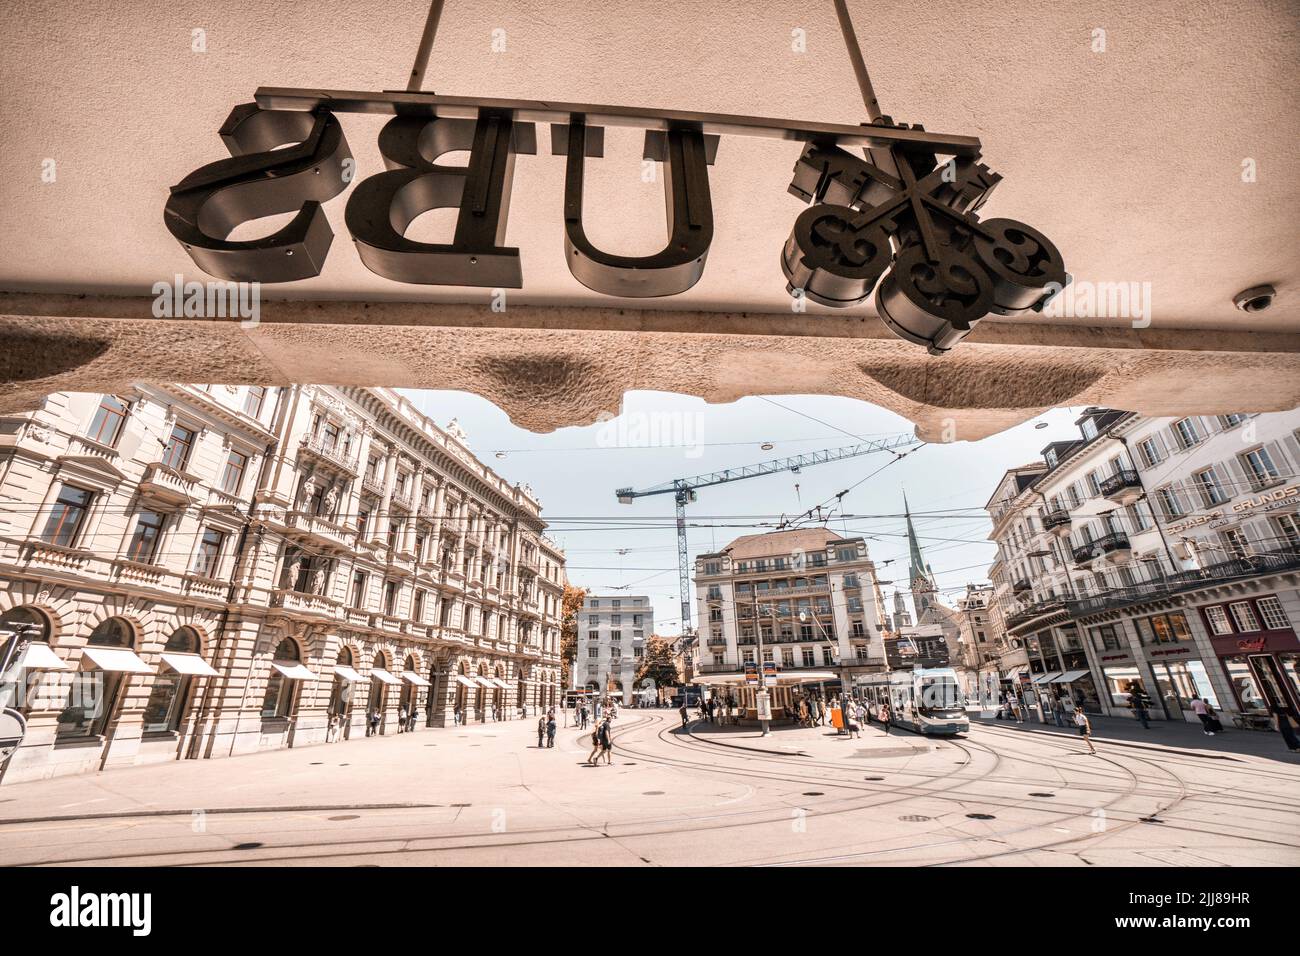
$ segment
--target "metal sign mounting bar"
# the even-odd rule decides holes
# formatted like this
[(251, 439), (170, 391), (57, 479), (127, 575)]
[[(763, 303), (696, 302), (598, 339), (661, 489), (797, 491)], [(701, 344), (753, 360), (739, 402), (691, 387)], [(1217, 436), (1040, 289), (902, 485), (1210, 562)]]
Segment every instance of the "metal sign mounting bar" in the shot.
[(940, 154), (967, 157), (979, 156), (981, 143), (977, 137), (936, 133), (918, 129), (881, 126), (835, 124), (727, 114), (622, 106), (440, 95), (430, 92), (385, 91), (381, 92), (274, 87), (259, 87), (254, 98), (262, 109), (360, 113), (476, 119), (482, 109), (509, 113), (515, 122), (564, 123), (575, 115), (583, 117), (587, 126), (633, 127), (650, 130), (693, 129), (708, 135), (735, 135), (853, 147), (922, 146)]

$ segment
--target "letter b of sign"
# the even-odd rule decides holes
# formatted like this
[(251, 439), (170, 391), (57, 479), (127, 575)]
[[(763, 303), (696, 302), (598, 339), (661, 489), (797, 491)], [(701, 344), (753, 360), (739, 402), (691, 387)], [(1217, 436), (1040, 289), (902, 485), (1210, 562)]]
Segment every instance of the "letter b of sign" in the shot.
[[(364, 265), (375, 273), (398, 282), (500, 288), (522, 288), (522, 274), (518, 248), (503, 248), (515, 155), (536, 153), (534, 125), (514, 122), (509, 115), (483, 109), (475, 120), (400, 116), (386, 123), (379, 136), (379, 147), (389, 171), (369, 177), (358, 185), (346, 204), (346, 222)], [(404, 232), (420, 214), (437, 208), (459, 208), (451, 244), (424, 243), (405, 238)], [(469, 150), (468, 166), (439, 165), (435, 160), (447, 152)]]
[[(352, 159), (341, 126), (331, 113), (260, 109), (255, 103), (236, 105), (219, 132), (232, 156), (201, 167), (172, 188), (163, 214), (166, 226), (200, 268), (211, 275), (235, 281), (281, 282), (308, 278), (319, 275), (334, 236), (320, 204), (341, 193), (347, 186), (345, 167)], [(233, 242), (226, 238), (241, 222), (289, 212), (297, 213), (288, 224), (269, 236)]]

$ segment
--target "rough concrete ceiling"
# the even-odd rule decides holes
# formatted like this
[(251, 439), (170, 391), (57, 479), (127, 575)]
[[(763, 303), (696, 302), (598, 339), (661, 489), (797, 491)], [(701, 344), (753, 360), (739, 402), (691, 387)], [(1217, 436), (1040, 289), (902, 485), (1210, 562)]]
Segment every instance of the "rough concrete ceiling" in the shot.
[[(981, 136), (987, 162), (1005, 177), (984, 214), (1026, 220), (1056, 240), (1077, 280), (1150, 282), (1155, 326), (1284, 330), (1300, 327), (1300, 296), (1294, 296), (1300, 192), (1294, 149), (1300, 139), (1294, 85), (1300, 61), (1295, 2), (1097, 2), (1047, 6), (1009, 0), (858, 0), (850, 4), (885, 112), (933, 130)], [(404, 86), (427, 8), (425, 0), (319, 0), (310, 4), (60, 0), (10, 5), (0, 66), (1, 289), (145, 293), (153, 282), (196, 269), (161, 225), (166, 189), (193, 169), (226, 155), (215, 132), (227, 113), (261, 84), (390, 90)], [(749, 0), (553, 3), (449, 0), (424, 87), (441, 93), (632, 104), (858, 123), (865, 119), (829, 0), (796, 4)], [(718, 233), (702, 281), (679, 298), (622, 303), (633, 308), (789, 311), (778, 252), (801, 205), (785, 192), (798, 144), (728, 137), (711, 174)], [(508, 241), (523, 249), (525, 287), (512, 302), (619, 305), (580, 286), (562, 265), (562, 158), (549, 155), (549, 133), (541, 132), (539, 155), (518, 162)], [(607, 159), (590, 164), (588, 233), (610, 252), (645, 253), (660, 248), (664, 230), (661, 187), (639, 182), (639, 133), (612, 130)], [(291, 297), (482, 302), (485, 291), (404, 286), (368, 273), (346, 239), (342, 196), (326, 206), (337, 237), (322, 276), (269, 292)], [(381, 168), (375, 141), (382, 117), (342, 117), (362, 177)], [(1231, 306), (1232, 294), (1264, 281), (1284, 292), (1268, 313), (1248, 317)], [(444, 236), (450, 217), (414, 226), (416, 239)], [(57, 160), (57, 182), (41, 183), (41, 162)], [(1241, 182), (1242, 160), (1256, 161), (1258, 182)], [(194, 28), (206, 31), (207, 53), (190, 51)], [(794, 28), (806, 30), (807, 53), (791, 51)], [(1106, 30), (1106, 53), (1092, 51), (1094, 28)], [(496, 29), (505, 30), (506, 51), (491, 51)]]

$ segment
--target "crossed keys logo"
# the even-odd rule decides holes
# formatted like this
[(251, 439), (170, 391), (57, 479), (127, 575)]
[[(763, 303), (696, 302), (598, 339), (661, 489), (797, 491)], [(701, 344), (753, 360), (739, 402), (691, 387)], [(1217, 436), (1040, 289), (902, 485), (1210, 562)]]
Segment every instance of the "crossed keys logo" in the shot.
[(980, 220), (975, 216), (1001, 178), (975, 157), (956, 157), (940, 165), (934, 152), (897, 146), (872, 151), (872, 158), (889, 164), (891, 171), (833, 145), (809, 143), (796, 165), (789, 192), (812, 205), (797, 218), (781, 258), (790, 293), (830, 307), (843, 308), (863, 302), (875, 289), (875, 308), (891, 331), (938, 354), (949, 350), (987, 313), (1012, 316), (1038, 310), (1067, 280), (1061, 254), (1045, 236), (1028, 225), (1009, 219)]

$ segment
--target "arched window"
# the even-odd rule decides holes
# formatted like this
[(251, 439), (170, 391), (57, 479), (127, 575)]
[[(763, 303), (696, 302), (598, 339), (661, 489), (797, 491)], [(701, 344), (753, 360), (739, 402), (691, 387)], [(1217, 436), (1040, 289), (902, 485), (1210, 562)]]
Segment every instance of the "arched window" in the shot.
[[(113, 711), (123, 680), (122, 672), (96, 670), (79, 670), (73, 678), (64, 709), (59, 715), (57, 733), (65, 737), (98, 736), (103, 734)], [(95, 628), (87, 642), (88, 646), (131, 648), (133, 634), (128, 624), (121, 618), (111, 618), (102, 622)]]
[[(336, 670), (333, 680), (331, 694), (327, 711), (329, 716), (336, 716), (345, 721), (351, 711), (352, 695), (355, 683)], [(351, 650), (345, 646), (340, 649), (336, 659), (336, 667), (345, 667), (354, 670), (354, 660)]]
[[(418, 687), (403, 677), (403, 682), (400, 703), (407, 708), (408, 715), (417, 704)], [(408, 655), (405, 659), (403, 667), (406, 673), (416, 673), (417, 665), (414, 656)]]
[[(142, 729), (144, 733), (164, 733), (177, 731), (186, 710), (193, 684), (193, 677), (166, 665), (165, 660), (156, 677), (144, 712)], [(202, 652), (199, 634), (191, 627), (180, 627), (170, 636), (164, 648), (164, 653), (198, 655)]]
[[(19, 640), (49, 643), (51, 626), (45, 615), (33, 608), (18, 606), (0, 614), (0, 707), (11, 706), (26, 711), (37, 689), (36, 672), (29, 672), (25, 675), (13, 669), (19, 659)], [(27, 689), (23, 690), (23, 682)]]
[(373, 674), (374, 669), (387, 670), (387, 658), (383, 651), (376, 653), (372, 663), (372, 674), (370, 682), (370, 691), (367, 709), (367, 718), (377, 710), (383, 715), (386, 706), (387, 685), (379, 676)]
[(478, 685), (475, 692), (475, 700), (474, 707), (476, 715), (479, 721), (486, 721), (487, 718), (484, 683), (484, 678), (486, 678), (486, 666), (480, 665), (478, 669), (478, 678), (476, 682)]
[[(287, 678), (276, 668), (272, 665), (262, 706), (261, 715), (264, 719), (285, 718), (291, 716), (297, 682)], [(285, 638), (279, 643), (273, 656), (273, 661), (284, 664), (294, 664), (301, 663), (301, 656), (296, 642), (289, 638)]]

